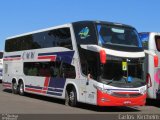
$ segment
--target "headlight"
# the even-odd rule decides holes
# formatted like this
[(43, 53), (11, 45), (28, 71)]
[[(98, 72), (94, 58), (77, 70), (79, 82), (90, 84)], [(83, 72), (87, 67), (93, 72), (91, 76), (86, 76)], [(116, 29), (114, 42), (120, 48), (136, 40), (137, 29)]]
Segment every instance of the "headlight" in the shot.
[(113, 93), (111, 90), (105, 90), (106, 93), (110, 95)]
[(112, 90), (104, 89), (101, 87), (94, 85), (92, 86), (97, 89), (98, 91), (99, 89), (102, 93), (106, 93), (110, 95), (113, 93)]
[(146, 88), (144, 87), (140, 89), (140, 93), (144, 95), (146, 92)]

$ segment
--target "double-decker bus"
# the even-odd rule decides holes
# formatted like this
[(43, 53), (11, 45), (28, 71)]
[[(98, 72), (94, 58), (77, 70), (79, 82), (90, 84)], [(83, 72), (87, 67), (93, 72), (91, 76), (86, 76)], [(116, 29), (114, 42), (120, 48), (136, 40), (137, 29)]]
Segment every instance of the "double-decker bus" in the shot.
[(59, 26), (32, 32), (7, 38), (5, 45), (4, 59), (3, 86), (12, 90), (14, 94), (24, 95), (25, 92), (58, 98), (65, 99), (65, 105), (76, 106), (78, 102), (86, 103), (101, 106), (131, 106), (144, 105), (146, 97), (145, 68), (144, 61), (145, 55), (136, 29), (130, 26), (123, 24), (99, 21), (80, 21)]
[(154, 32), (143, 32), (139, 33), (141, 41), (142, 41), (142, 44), (144, 48), (146, 55), (146, 66), (147, 64), (146, 68), (148, 69), (146, 69), (147, 73), (147, 89), (148, 87), (147, 92), (147, 97), (153, 99), (160, 99), (160, 65), (159, 61), (160, 55), (160, 33)]

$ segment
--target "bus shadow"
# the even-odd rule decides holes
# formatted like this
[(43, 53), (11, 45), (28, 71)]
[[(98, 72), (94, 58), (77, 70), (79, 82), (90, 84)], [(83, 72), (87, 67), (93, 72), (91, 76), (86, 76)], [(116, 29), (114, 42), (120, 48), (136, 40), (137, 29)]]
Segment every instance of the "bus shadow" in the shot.
[(160, 100), (154, 99), (147, 99), (146, 101), (146, 105), (149, 106), (153, 106), (159, 108), (160, 108), (160, 101), (159, 103)]
[[(26, 97), (39, 100), (43, 101), (52, 102), (60, 104), (64, 104), (64, 100), (59, 99), (45, 96), (45, 97), (41, 95), (32, 94), (28, 93), (25, 93), (25, 95), (21, 97)], [(11, 93), (12, 95), (12, 90), (8, 89), (3, 89), (3, 92), (7, 93)]]
[[(82, 103), (78, 103), (78, 106), (77, 104), (76, 108), (88, 110), (96, 112), (139, 112), (140, 110), (139, 111), (137, 107), (101, 107), (93, 105), (90, 105)], [(35, 99), (44, 100), (42, 101), (52, 102), (52, 103), (64, 105), (64, 100), (50, 97), (46, 97), (39, 95), (32, 94), (26, 93), (25, 96), (28, 97)]]
[(30, 97), (28, 98), (36, 99), (48, 102), (60, 104), (64, 104), (64, 100), (56, 98), (49, 97), (40, 95), (33, 94), (27, 93), (25, 93), (25, 97)]
[[(82, 103), (78, 103), (78, 106), (76, 106), (77, 108), (82, 109), (88, 110), (96, 112), (139, 112), (140, 110), (139, 111), (137, 107), (122, 107), (124, 106), (120, 107), (101, 107), (93, 105), (90, 105)], [(46, 101), (52, 103), (64, 105), (64, 100), (50, 97), (44, 96), (46, 97), (39, 95), (32, 94), (28, 93), (27, 94), (26, 92), (24, 97), (28, 97), (34, 99), (40, 100), (42, 101)], [(4, 89), (3, 92), (12, 93), (12, 91), (7, 89)]]
[(92, 105), (85, 104), (81, 103), (79, 103), (78, 108), (89, 110), (99, 112), (139, 112), (140, 110), (139, 111), (137, 107), (125, 107), (127, 106), (115, 107), (116, 106), (112, 107), (114, 106), (103, 107)]
[(3, 92), (10, 93), (12, 93), (12, 90), (10, 89), (3, 89)]

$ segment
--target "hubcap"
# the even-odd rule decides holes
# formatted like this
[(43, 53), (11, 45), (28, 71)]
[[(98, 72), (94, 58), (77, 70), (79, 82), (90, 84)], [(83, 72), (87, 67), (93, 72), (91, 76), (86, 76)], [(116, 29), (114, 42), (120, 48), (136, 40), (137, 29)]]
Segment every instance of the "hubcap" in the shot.
[(20, 92), (23, 93), (23, 85), (21, 83), (20, 88)]
[(13, 85), (13, 89), (16, 90), (17, 88), (17, 86), (15, 82)]
[(72, 91), (71, 90), (70, 95), (69, 97), (71, 102), (74, 102), (74, 92)]

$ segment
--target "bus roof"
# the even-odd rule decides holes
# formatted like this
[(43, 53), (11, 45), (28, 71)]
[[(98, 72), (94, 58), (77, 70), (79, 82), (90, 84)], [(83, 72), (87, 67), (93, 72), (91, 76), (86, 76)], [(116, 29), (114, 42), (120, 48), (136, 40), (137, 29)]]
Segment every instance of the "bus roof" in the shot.
[(152, 34), (159, 35), (160, 33), (160, 32), (139, 32), (139, 34)]
[(9, 37), (6, 38), (6, 40), (15, 38), (24, 36), (33, 34), (41, 32), (45, 32), (46, 31), (55, 29), (65, 27), (69, 27), (71, 24), (76, 23), (87, 23), (85, 22), (99, 23), (106, 24), (115, 25), (127, 27), (131, 27), (134, 28), (132, 26), (124, 24), (111, 22), (103, 21), (89, 21), (85, 20), (87, 21), (79, 21), (66, 24), (57, 26), (51, 27), (44, 29), (42, 29), (34, 31), (21, 34)]
[(89, 21), (85, 20), (87, 21), (83, 21), (73, 22), (74, 23), (83, 23), (88, 22), (99, 23), (106, 24), (115, 25), (127, 27), (130, 27), (135, 28), (133, 27), (132, 26), (120, 23), (113, 22), (103, 21), (97, 21), (99, 20), (95, 21)]
[(65, 24), (63, 25), (62, 25), (51, 27), (44, 29), (42, 29), (30, 32), (17, 35), (6, 38), (6, 40), (10, 39), (24, 36), (37, 33), (42, 32), (44, 32), (50, 30), (64, 27), (68, 27), (69, 25), (70, 24)]

